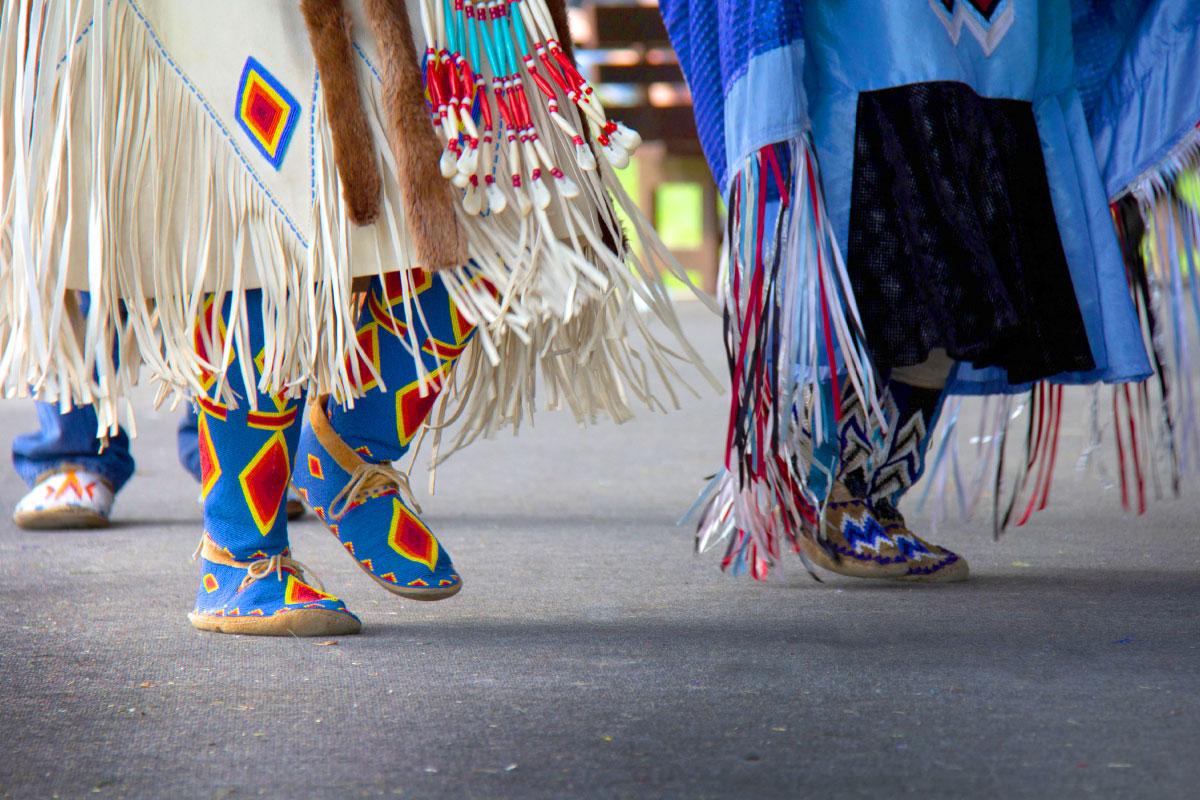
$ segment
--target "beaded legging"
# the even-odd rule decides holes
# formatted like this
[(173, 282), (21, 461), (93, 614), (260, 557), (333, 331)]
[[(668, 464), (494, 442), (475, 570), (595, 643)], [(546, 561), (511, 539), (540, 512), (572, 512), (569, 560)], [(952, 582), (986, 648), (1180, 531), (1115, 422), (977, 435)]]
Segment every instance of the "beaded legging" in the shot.
[[(334, 430), (366, 460), (384, 464), (404, 455), (428, 415), (474, 330), (457, 311), (440, 275), (415, 270), (407, 274), (411, 289), (405, 301), (399, 272), (371, 281), (357, 325), (357, 338), (364, 354), (356, 370), (364, 395), (356, 399), (352, 409), (335, 404), (329, 417)], [(200, 410), (199, 435), (205, 531), (238, 561), (274, 556), (288, 548), (285, 502), (299, 435), (304, 398), (286, 398), (265, 394), (253, 385), (257, 409), (251, 411), (242, 366), (235, 356), (227, 372), (228, 387), (240, 398), (235, 409), (218, 400), (216, 378), (204, 375), (206, 394), (196, 399)], [(257, 355), (249, 373), (256, 382), (261, 374), (263, 353), (262, 296), (257, 289), (245, 293), (250, 351)], [(212, 342), (222, 340), (232, 304), (227, 298), (218, 320), (210, 298), (197, 325), (196, 346), (201, 353), (213, 352)], [(427, 374), (423, 391), (413, 351), (414, 345)]]

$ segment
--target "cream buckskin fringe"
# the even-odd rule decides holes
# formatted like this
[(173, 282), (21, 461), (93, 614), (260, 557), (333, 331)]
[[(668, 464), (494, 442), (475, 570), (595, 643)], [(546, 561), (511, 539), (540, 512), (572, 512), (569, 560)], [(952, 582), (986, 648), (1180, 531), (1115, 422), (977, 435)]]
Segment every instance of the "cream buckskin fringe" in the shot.
[[(201, 370), (216, 374), (222, 400), (237, 404), (223, 372), (236, 352), (248, 386), (253, 380), (244, 291), (262, 288), (265, 340), (259, 387), (266, 392), (333, 394), (352, 405), (359, 382), (355, 317), (350, 255), (353, 238), (356, 273), (380, 275), (412, 262), (390, 148), (377, 148), (384, 180), (381, 220), (371, 228), (355, 229), (341, 200), (324, 102), (314, 103), (314, 191), (310, 242), (264, 189), (205, 100), (173, 63), (135, 0), (14, 0), (0, 7), (0, 381), (5, 397), (33, 397), (62, 405), (95, 404), (101, 432), (114, 432), (121, 418), (134, 434), (129, 395), (143, 369), (162, 386), (158, 396), (199, 394)], [(443, 274), (464, 316), (480, 326), (457, 384), (458, 446), (509, 425), (515, 429), (535, 406), (539, 378), (549, 406), (568, 406), (581, 421), (604, 413), (620, 422), (631, 415), (630, 400), (658, 409), (657, 383), (675, 405), (676, 361), (689, 361), (719, 387), (686, 342), (659, 276), (661, 269), (685, 276), (628, 196), (604, 158), (589, 172), (578, 168), (576, 142), (546, 135), (544, 145), (582, 195), (568, 199), (555, 188), (551, 204), (510, 202), (507, 214), (457, 212), (469, 241), (470, 266)], [(366, 110), (377, 143), (385, 143), (378, 73), (360, 50)], [(200, 332), (212, 362), (195, 352), (196, 325), (208, 295), (233, 299), (228, 328), (214, 314)], [(612, 200), (628, 214), (644, 257), (625, 243)], [(556, 129), (544, 108), (534, 104), (535, 121), (544, 133)], [(75, 305), (76, 290), (87, 288), (91, 303), (86, 318)], [(674, 345), (668, 347), (652, 332), (651, 314)], [(581, 129), (577, 112), (565, 101), (563, 112)], [(603, 230), (622, 250), (614, 254), (604, 244)], [(416, 365), (423, 371), (418, 342), (410, 341)], [(405, 314), (415, 309), (406, 279)], [(484, 278), (499, 292), (494, 298), (479, 279)]]

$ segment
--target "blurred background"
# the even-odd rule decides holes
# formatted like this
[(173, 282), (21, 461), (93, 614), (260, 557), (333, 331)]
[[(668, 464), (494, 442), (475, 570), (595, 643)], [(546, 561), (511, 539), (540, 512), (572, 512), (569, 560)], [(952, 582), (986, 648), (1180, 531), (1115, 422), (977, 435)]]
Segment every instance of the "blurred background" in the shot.
[(638, 131), (645, 141), (628, 167), (619, 172), (626, 189), (653, 223), (694, 282), (710, 293), (715, 292), (722, 224), (720, 199), (700, 148), (691, 107), (691, 98), (654, 0), (580, 0), (570, 3), (571, 34), (576, 46), (578, 59), (612, 116)]

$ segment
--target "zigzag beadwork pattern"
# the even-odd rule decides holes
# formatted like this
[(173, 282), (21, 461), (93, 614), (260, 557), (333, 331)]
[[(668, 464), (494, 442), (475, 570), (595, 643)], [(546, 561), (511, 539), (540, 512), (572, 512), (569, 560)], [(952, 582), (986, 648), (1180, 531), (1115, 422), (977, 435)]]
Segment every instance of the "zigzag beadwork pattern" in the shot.
[(974, 36), (981, 46), (986, 57), (991, 55), (1011, 28), (1015, 19), (1015, 0), (929, 0), (930, 6), (947, 30), (953, 43), (958, 45), (964, 26)]
[[(822, 539), (825, 547), (839, 557), (860, 564), (892, 565), (903, 561), (890, 535), (862, 500), (854, 498), (847, 500), (832, 500), (826, 508), (826, 522), (822, 527)], [(838, 495), (836, 488), (834, 496)]]
[(922, 413), (916, 412), (904, 424), (895, 428), (891, 440), (886, 447), (886, 457), (879, 465), (874, 474), (871, 489), (872, 499), (889, 497), (912, 486), (919, 477), (922, 464), (922, 445), (927, 433), (927, 421)]
[(845, 540), (847, 551), (835, 545), (842, 555), (851, 555), (857, 557), (879, 557), (884, 548), (894, 546), (894, 542), (881, 525), (871, 515), (865, 515), (861, 520), (857, 520), (851, 515), (847, 514), (843, 519), (841, 533)]
[(840, 457), (839, 474), (846, 475), (859, 470), (863, 476), (869, 474), (871, 457), (873, 448), (865, 414), (860, 400), (854, 392), (847, 391), (843, 394), (840, 412), (842, 421), (839, 430)]

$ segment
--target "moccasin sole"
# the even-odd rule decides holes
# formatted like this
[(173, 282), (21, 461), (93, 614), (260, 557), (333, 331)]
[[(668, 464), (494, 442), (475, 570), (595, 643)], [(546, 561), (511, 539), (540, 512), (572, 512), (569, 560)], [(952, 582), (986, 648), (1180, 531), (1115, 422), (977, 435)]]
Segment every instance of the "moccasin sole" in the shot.
[(968, 580), (970, 572), (968, 562), (960, 556), (955, 562), (939, 570), (926, 574), (921, 573), (907, 574), (899, 579), (911, 583), (944, 583), (963, 582)]
[(306, 637), (352, 635), (361, 632), (361, 622), (349, 614), (325, 609), (296, 609), (270, 616), (223, 616), (189, 613), (188, 618), (192, 626), (200, 630), (230, 634), (266, 636), (291, 636)]
[(109, 518), (93, 510), (80, 507), (65, 507), (30, 511), (19, 511), (13, 514), (14, 523), (20, 528), (30, 530), (58, 530), (103, 528), (109, 526)]
[(814, 565), (831, 572), (850, 577), (874, 579), (892, 580), (905, 576), (908, 572), (910, 566), (908, 562), (902, 561), (892, 564), (882, 564), (871, 561), (859, 561), (846, 555), (836, 560), (818, 544), (803, 536), (801, 540), (801, 547), (805, 557)]

